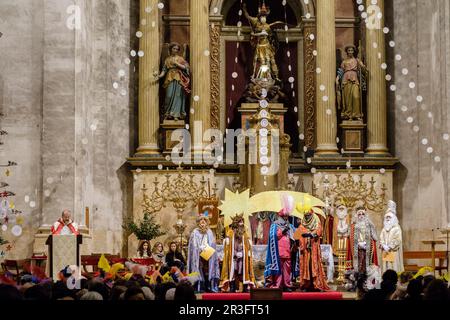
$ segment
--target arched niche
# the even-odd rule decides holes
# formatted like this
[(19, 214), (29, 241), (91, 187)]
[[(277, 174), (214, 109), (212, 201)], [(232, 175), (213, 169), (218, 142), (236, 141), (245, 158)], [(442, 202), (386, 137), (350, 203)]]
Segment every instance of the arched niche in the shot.
[[(287, 0), (287, 3), (294, 13), (298, 22), (302, 21), (302, 17), (309, 13), (313, 18), (315, 15), (315, 6), (314, 4), (315, 0), (309, 0), (306, 5), (304, 0)], [(241, 0), (211, 0), (210, 7), (210, 14), (213, 16), (222, 16), (226, 17), (231, 9), (235, 3)], [(270, 7), (270, 1), (276, 1), (274, 0), (268, 0), (267, 3)]]

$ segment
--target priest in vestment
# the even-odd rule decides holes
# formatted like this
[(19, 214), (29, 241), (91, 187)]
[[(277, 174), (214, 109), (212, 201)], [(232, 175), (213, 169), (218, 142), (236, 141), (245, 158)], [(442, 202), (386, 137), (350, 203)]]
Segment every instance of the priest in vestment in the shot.
[(224, 240), (224, 255), (222, 268), (220, 288), (224, 291), (236, 292), (242, 282), (244, 292), (248, 292), (251, 287), (254, 287), (256, 282), (253, 269), (252, 242), (246, 231), (246, 228), (243, 215), (236, 215), (233, 219), (231, 224), (226, 234), (226, 238)]
[(356, 215), (350, 227), (350, 234), (348, 239), (347, 252), (347, 269), (351, 269), (361, 274), (366, 274), (369, 266), (374, 265), (378, 266), (377, 247), (377, 243), (378, 239), (374, 224), (369, 220), (365, 207), (359, 206), (356, 210)]
[(404, 271), (403, 259), (402, 238), (402, 231), (398, 219), (396, 215), (396, 203), (392, 201), (388, 201), (388, 208), (384, 218), (384, 226), (381, 232), (380, 237), (380, 247), (382, 251), (382, 271), (384, 272), (389, 269), (394, 270), (399, 273)]
[(289, 217), (294, 205), (294, 199), (289, 196), (289, 202), (293, 202), (288, 207), (284, 207), (278, 214), (278, 219), (272, 223), (269, 235), (269, 240), (267, 248), (266, 264), (265, 269), (264, 276), (266, 280), (266, 286), (273, 288), (281, 288), (288, 292), (292, 291), (292, 279), (295, 279), (298, 275), (299, 271), (297, 249), (296, 251), (294, 236), (295, 229), (293, 225), (289, 223)]
[[(207, 215), (200, 215), (197, 219), (197, 228), (194, 229), (190, 237), (188, 248), (188, 252), (187, 273), (192, 273), (196, 272), (199, 273), (198, 291), (203, 291), (202, 289), (213, 292), (218, 292), (218, 284), (220, 277), (219, 262), (216, 250), (216, 245), (215, 236), (209, 227), (209, 219)], [(213, 252), (207, 261), (204, 257), (208, 255), (208, 252)]]
[(322, 263), (322, 257), (320, 245), (320, 236), (321, 238), (323, 229), (319, 217), (315, 214), (312, 209), (307, 211), (296, 233), (300, 235), (299, 239), (300, 259), (300, 289), (308, 291), (327, 291), (331, 289), (328, 286)]
[(51, 231), (52, 235), (79, 235), (78, 226), (77, 224), (72, 221), (71, 216), (71, 211), (67, 209), (63, 211), (61, 218), (57, 220), (51, 228)]

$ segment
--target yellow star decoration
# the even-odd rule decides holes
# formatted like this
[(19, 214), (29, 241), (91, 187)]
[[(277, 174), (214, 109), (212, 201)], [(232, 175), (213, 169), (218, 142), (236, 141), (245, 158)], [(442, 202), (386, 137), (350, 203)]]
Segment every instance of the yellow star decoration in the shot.
[(250, 201), (250, 191), (249, 189), (241, 193), (238, 191), (235, 193), (227, 189), (225, 191), (225, 200), (222, 200), (222, 204), (218, 207), (221, 211), (221, 215), (224, 216), (224, 228), (228, 227), (233, 223), (232, 218), (238, 215), (243, 214), (244, 218), (244, 222), (247, 230), (250, 230), (250, 222), (249, 217), (252, 213), (251, 214)]

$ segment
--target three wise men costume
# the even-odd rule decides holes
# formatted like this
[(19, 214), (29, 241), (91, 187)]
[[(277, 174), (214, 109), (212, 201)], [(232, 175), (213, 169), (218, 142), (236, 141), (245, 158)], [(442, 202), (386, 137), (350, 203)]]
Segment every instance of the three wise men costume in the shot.
[(366, 209), (363, 205), (356, 208), (356, 214), (350, 227), (350, 233), (348, 239), (346, 261), (346, 269), (350, 270), (352, 269), (360, 274), (367, 274), (369, 267), (373, 265), (378, 266), (377, 245), (378, 237), (374, 225), (367, 215)]
[(280, 288), (286, 291), (292, 291), (292, 279), (296, 279), (299, 276), (298, 253), (294, 237), (295, 229), (293, 225), (289, 223), (288, 219), (294, 208), (294, 200), (292, 196), (284, 195), (283, 198), (284, 207), (278, 213), (278, 219), (272, 223), (269, 234), (269, 240), (267, 248), (266, 264), (265, 269), (264, 276), (266, 280), (266, 286), (273, 288)]
[(225, 199), (219, 208), (224, 216), (224, 226), (226, 230), (226, 236), (224, 240), (224, 255), (223, 259), (220, 285), (220, 289), (225, 292), (236, 292), (243, 285), (243, 291), (247, 292), (250, 288), (255, 286), (256, 282), (253, 267), (252, 244), (251, 236), (248, 234), (249, 226), (249, 190), (240, 194), (226, 190)]
[(384, 272), (389, 269), (391, 269), (397, 272), (403, 272), (404, 270), (403, 260), (402, 237), (402, 231), (398, 219), (396, 215), (396, 203), (390, 200), (388, 203), (388, 207), (384, 219), (384, 226), (381, 232), (380, 237), (380, 247), (382, 251), (382, 271)]
[(321, 248), (320, 246), (323, 233), (323, 228), (318, 215), (316, 214), (311, 206), (299, 204), (297, 207), (297, 211), (305, 213), (300, 225), (296, 231), (295, 238), (299, 239), (300, 261), (300, 289), (306, 291), (329, 291), (330, 289), (327, 284), (326, 276), (323, 269)]
[(197, 228), (194, 229), (190, 236), (188, 248), (188, 254), (187, 271), (189, 274), (195, 272), (199, 274), (199, 280), (197, 284), (197, 291), (204, 291), (219, 292), (218, 285), (220, 277), (219, 262), (218, 256), (216, 250), (216, 243), (215, 236), (209, 227), (209, 218), (207, 212), (206, 212), (197, 218)]

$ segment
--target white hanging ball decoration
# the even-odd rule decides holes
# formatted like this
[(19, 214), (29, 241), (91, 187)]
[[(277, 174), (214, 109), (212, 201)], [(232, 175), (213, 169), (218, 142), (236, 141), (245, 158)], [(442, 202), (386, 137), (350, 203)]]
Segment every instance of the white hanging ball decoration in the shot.
[(194, 101), (197, 102), (201, 99), (200, 98), (198, 95), (195, 95), (193, 98)]
[(427, 138), (423, 138), (421, 142), (423, 145), (427, 145), (428, 143), (428, 139)]
[(383, 32), (386, 34), (390, 32), (388, 31), (390, 31), (388, 27), (384, 27), (383, 30)]
[(407, 120), (408, 123), (413, 123), (414, 120), (413, 117), (408, 117)]
[(300, 140), (304, 140), (305, 138), (304, 134), (300, 134), (299, 137)]
[(386, 70), (387, 68), (387, 64), (386, 63), (382, 63), (381, 65), (381, 69)]
[(16, 226), (12, 227), (11, 232), (14, 236), (19, 237), (21, 234), (22, 236), (22, 227), (18, 225), (14, 225)]
[(408, 111), (408, 107), (404, 105), (401, 107), (402, 112), (403, 111), (404, 112)]
[[(327, 96), (323, 96), (322, 99), (325, 103), (326, 102), (329, 100), (329, 97)], [(327, 109), (327, 113), (328, 115), (328, 111)]]
[(170, 161), (171, 160), (171, 156), (169, 155), (168, 155), (165, 157), (166, 161)]
[(195, 109), (193, 108), (191, 108), (190, 111), (191, 114), (194, 114), (195, 113)]
[(373, 42), (373, 45), (372, 43), (373, 48), (376, 48), (374, 49), (378, 48), (378, 43), (377, 42)]
[(130, 65), (131, 64), (131, 60), (129, 58), (125, 58), (124, 60), (125, 64)]
[(145, 10), (146, 13), (150, 13), (152, 11), (152, 7), (146, 7)]
[(130, 53), (130, 54), (132, 57), (136, 57), (137, 53), (135, 50), (131, 50)]
[(304, 16), (308, 19), (312, 18), (311, 17), (311, 14), (309, 12)]
[(120, 88), (119, 87), (119, 84), (116, 82), (113, 83), (113, 88), (116, 89)]
[(427, 115), (428, 117), (428, 118), (432, 119), (433, 118), (433, 114), (430, 112), (429, 111)]
[(210, 51), (206, 49), (205, 51), (204, 49), (204, 55), (206, 56), (210, 56)]
[(28, 203), (30, 200), (30, 198), (27, 194), (24, 199), (25, 203)]
[(139, 57), (143, 57), (145, 55), (144, 51), (140, 50), (139, 52), (138, 50), (138, 55)]
[(319, 67), (316, 68), (316, 73), (319, 74), (321, 73), (321, 68)]
[(157, 5), (160, 10), (162, 10), (164, 7), (164, 3), (160, 2), (159, 1), (158, 5)]
[(427, 153), (430, 154), (434, 152), (432, 151), (434, 151), (432, 147), (428, 147), (427, 149)]
[(45, 197), (50, 197), (51, 193), (51, 191), (49, 190), (45, 190), (44, 193)]
[(362, 10), (363, 12), (365, 8), (364, 5), (359, 5), (358, 8), (358, 10), (362, 12)]
[(288, 81), (291, 83), (294, 83), (295, 80), (294, 77), (289, 77)]
[(143, 34), (143, 32), (141, 31), (137, 31), (136, 34), (137, 39), (138, 38), (142, 38)]
[(388, 74), (385, 76), (386, 81), (391, 81), (392, 80), (392, 76)]
[(390, 41), (389, 43), (390, 47), (395, 47), (395, 42), (394, 41)]
[(121, 95), (124, 96), (128, 95), (127, 94), (127, 90), (126, 89), (122, 89), (121, 91)]
[(163, 165), (161, 164), (159, 164), (158, 167), (159, 170), (162, 170), (163, 169)]
[(314, 34), (310, 34), (309, 36), (310, 40), (314, 40), (315, 39), (315, 35)]
[[(365, 19), (368, 17), (367, 12), (362, 12), (361, 16), (364, 20)], [(366, 21), (366, 25), (368, 22), (369, 21)]]
[(215, 15), (216, 14), (219, 12), (219, 11), (218, 7), (214, 7), (213, 11)]
[(317, 170), (316, 168), (312, 168), (311, 171), (312, 174), (314, 174), (318, 171)]
[(306, 146), (304, 146), (303, 149), (304, 152), (307, 152), (308, 151), (308, 147)]
[(232, 78), (236, 79), (238, 77), (238, 73), (237, 72), (233, 72), (232, 74)]
[(403, 58), (402, 57), (400, 54), (397, 54), (395, 57), (396, 60), (399, 61)]
[(403, 68), (402, 70), (402, 74), (404, 75), (408, 75), (409, 71), (407, 68)]
[(283, 0), (282, 3), (283, 6), (286, 6), (286, 2), (287, 4), (286, 0)]
[(189, 130), (190, 126), (191, 125), (187, 124), (185, 126), (186, 130)]
[(313, 50), (313, 56), (317, 56), (318, 55), (318, 51), (317, 50)]
[(438, 163), (442, 160), (441, 159), (439, 156), (435, 156), (434, 161)]
[(414, 89), (416, 86), (415, 82), (410, 82), (409, 84), (409, 88)]
[(312, 159), (311, 158), (307, 158), (307, 163), (310, 164), (312, 163)]
[(330, 116), (332, 115), (332, 110), (331, 109), (327, 109), (326, 112), (327, 115)]
[(381, 174), (385, 174), (386, 172), (387, 171), (383, 168), (381, 168), (380, 171)]
[(419, 125), (418, 127), (417, 125), (413, 127), (413, 131), (415, 132), (419, 132), (420, 130)]
[(83, 145), (87, 145), (89, 141), (87, 138), (83, 138), (81, 141)]
[(447, 141), (450, 139), (450, 135), (448, 133), (444, 133), (446, 134), (443, 134), (443, 139)]
[(396, 85), (391, 85), (390, 88), (391, 91), (396, 91), (397, 88)]
[(125, 70), (122, 69), (118, 71), (119, 78), (120, 77), (126, 76), (124, 75), (126, 74)]
[(419, 97), (418, 95), (416, 99), (417, 101), (418, 102), (422, 102), (423, 101), (423, 97), (419, 95)]
[(141, 172), (142, 174), (142, 170), (143, 169), (140, 168), (136, 169), (136, 173), (140, 174)]
[(319, 91), (325, 91), (326, 88), (325, 85), (321, 84), (323, 85), (320, 85), (319, 89), (321, 90)]
[(34, 208), (36, 206), (36, 202), (34, 201), (30, 201), (29, 205), (30, 205), (31, 208)]
[(402, 96), (397, 94), (396, 96), (396, 100), (399, 101), (403, 100), (402, 99)]

